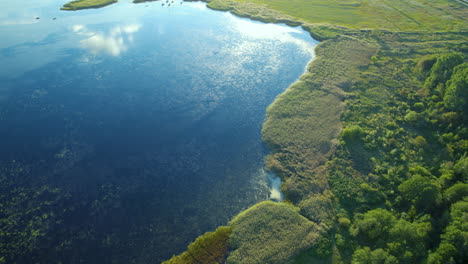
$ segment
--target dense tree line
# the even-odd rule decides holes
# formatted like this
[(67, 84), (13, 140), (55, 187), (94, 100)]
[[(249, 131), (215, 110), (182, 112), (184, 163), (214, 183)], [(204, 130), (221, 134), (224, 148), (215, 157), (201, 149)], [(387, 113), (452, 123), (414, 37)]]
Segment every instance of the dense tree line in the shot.
[(373, 63), (362, 75), (359, 81), (348, 91), (351, 95), (348, 108), (344, 115), (345, 128), (342, 133), (340, 146), (330, 162), (329, 179), (333, 193), (337, 199), (338, 223), (334, 237), (335, 244), (334, 253), (343, 262), (364, 263), (465, 263), (468, 259), (468, 206), (468, 142), (467, 137), (468, 67), (463, 53), (454, 52), (429, 55), (410, 60), (399, 58), (390, 53), (386, 55), (378, 54), (373, 59)]

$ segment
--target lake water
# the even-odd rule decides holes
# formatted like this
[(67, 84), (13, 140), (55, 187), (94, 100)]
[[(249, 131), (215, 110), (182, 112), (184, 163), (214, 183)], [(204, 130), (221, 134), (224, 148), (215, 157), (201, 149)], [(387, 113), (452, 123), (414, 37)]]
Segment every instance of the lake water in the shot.
[(205, 232), (227, 223), (232, 216), (258, 201), (269, 199), (272, 182), (263, 169), (266, 150), (261, 141), (261, 128), (267, 106), (303, 73), (317, 42), (299, 28), (261, 23), (235, 17), (228, 13), (209, 10), (203, 3), (181, 3), (177, 1), (169, 8), (158, 2), (135, 4), (125, 1), (100, 9), (69, 12), (58, 10), (66, 1), (41, 0), (0, 2), (0, 174), (1, 230), (4, 235), (0, 239), (1, 248), (6, 260), (30, 263), (157, 263), (183, 251), (191, 240)]

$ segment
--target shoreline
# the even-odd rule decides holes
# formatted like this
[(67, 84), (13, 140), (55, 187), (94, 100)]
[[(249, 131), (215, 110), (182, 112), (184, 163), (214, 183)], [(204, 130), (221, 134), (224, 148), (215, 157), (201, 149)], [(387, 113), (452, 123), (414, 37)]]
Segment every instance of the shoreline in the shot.
[[(288, 209), (293, 207), (298, 217), (302, 218), (313, 227), (307, 235), (314, 237), (308, 245), (296, 250), (291, 256), (296, 256), (320, 243), (318, 239), (329, 231), (332, 225), (327, 226), (306, 218), (301, 214), (298, 206), (300, 201), (311, 195), (328, 201), (332, 201), (328, 194), (330, 190), (325, 182), (325, 163), (335, 150), (338, 138), (342, 130), (342, 124), (340, 117), (344, 111), (345, 106), (343, 102), (347, 94), (340, 88), (340, 83), (349, 82), (357, 72), (357, 67), (364, 65), (376, 51), (376, 48), (365, 43), (348, 36), (340, 36), (343, 32), (356, 33), (360, 31), (339, 27), (308, 24), (302, 21), (291, 18), (263, 7), (257, 7), (255, 11), (258, 15), (249, 14), (250, 6), (232, 2), (226, 6), (212, 5), (213, 0), (185, 0), (189, 2), (206, 2), (208, 8), (217, 11), (229, 12), (236, 16), (265, 23), (284, 24), (294, 27), (301, 26), (312, 38), (320, 42), (314, 49), (316, 56), (308, 63), (305, 71), (296, 82), (289, 85), (268, 107), (266, 113), (266, 118), (262, 126), (262, 139), (270, 153), (266, 157), (266, 170), (272, 172), (282, 180), (281, 189), (286, 199), (277, 205), (288, 205)], [(308, 168), (315, 172), (308, 177), (320, 177), (320, 182), (308, 178), (312, 184), (306, 184), (313, 191), (299, 198), (294, 195), (288, 185), (295, 185), (298, 178), (290, 175), (276, 165), (280, 163), (283, 146), (295, 142), (277, 142), (273, 138), (282, 122), (288, 124), (290, 120), (282, 118), (278, 110), (286, 106), (297, 105), (307, 108), (313, 104), (323, 105), (336, 105), (327, 109), (331, 111), (315, 115), (309, 115), (298, 123), (307, 123), (312, 132), (325, 128), (320, 134), (326, 134), (325, 138), (314, 139), (309, 137), (308, 148), (315, 150), (306, 154), (319, 157), (312, 161), (313, 165)], [(185, 263), (190, 260), (191, 256), (199, 254), (211, 254), (210, 249), (206, 251), (207, 246), (199, 246), (199, 240), (204, 240), (207, 234), (216, 234), (217, 230), (200, 236), (188, 246), (188, 250), (164, 262), (164, 264)], [(257, 215), (263, 215), (265, 201), (258, 203), (243, 211), (239, 212), (227, 226), (222, 226), (217, 228), (226, 228), (235, 233), (239, 228), (235, 219), (242, 218), (255, 224)], [(328, 50), (338, 52), (344, 56), (342, 63), (349, 59), (345, 53), (364, 57), (357, 62), (351, 63), (352, 67), (340, 67), (340, 63), (336, 64), (327, 72), (319, 72), (320, 67), (326, 67), (329, 59), (334, 61)], [(346, 80), (338, 78), (336, 83), (327, 81), (327, 76), (332, 75), (334, 71), (347, 76)], [(296, 102), (290, 100), (290, 98), (302, 98), (298, 94), (309, 97), (311, 90), (313, 95), (308, 101)], [(245, 242), (240, 244), (225, 257), (239, 251), (245, 251)], [(278, 206), (277, 211), (278, 215), (285, 213), (282, 206)], [(319, 118), (326, 116), (327, 122), (316, 122)], [(255, 252), (246, 257), (256, 259)], [(317, 79), (323, 82), (317, 90)], [(263, 250), (269, 245), (258, 244)], [(285, 264), (289, 256), (282, 259)], [(313, 258), (318, 264), (322, 260)], [(357, 54), (367, 49), (371, 51)], [(317, 33), (315, 29), (323, 30)], [(290, 230), (291, 234), (297, 230)], [(354, 52), (357, 46), (358, 53)], [(296, 157), (300, 160), (305, 157)], [(246, 214), (253, 211), (257, 213)], [(345, 68), (344, 71), (337, 68)], [(226, 244), (224, 248), (229, 248)]]

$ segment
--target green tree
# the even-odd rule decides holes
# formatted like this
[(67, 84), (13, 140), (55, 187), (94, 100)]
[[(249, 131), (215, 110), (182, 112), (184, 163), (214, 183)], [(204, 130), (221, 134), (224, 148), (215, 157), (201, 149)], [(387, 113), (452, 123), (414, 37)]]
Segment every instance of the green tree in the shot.
[(450, 54), (445, 54), (438, 57), (436, 63), (432, 66), (430, 76), (426, 80), (424, 86), (426, 88), (433, 89), (439, 84), (445, 84), (446, 81), (450, 79), (454, 67), (462, 63), (463, 63), (463, 55), (456, 53), (452, 53)]
[(404, 120), (409, 123), (414, 124), (418, 121), (419, 117), (418, 113), (417, 113), (414, 111), (410, 111), (404, 116)]
[[(468, 201), (460, 201), (453, 204), (450, 211), (450, 220), (449, 224), (446, 228), (444, 234), (441, 235), (441, 243), (435, 253), (429, 256), (430, 263), (449, 263), (453, 260), (457, 263), (467, 263), (468, 261)], [(437, 262), (439, 260), (442, 262)]]
[(454, 68), (452, 76), (447, 83), (445, 93), (443, 98), (446, 109), (463, 112), (464, 111), (466, 112), (468, 105), (468, 63), (464, 63), (459, 65)]
[(387, 240), (390, 230), (396, 222), (395, 216), (390, 212), (384, 209), (379, 208), (377, 209), (371, 210), (362, 215), (358, 214), (356, 217), (354, 227), (353, 225), (351, 229), (351, 233), (355, 236), (359, 237), (365, 244), (370, 245), (379, 246), (383, 246)]
[(368, 247), (363, 247), (365, 248), (358, 249), (355, 251), (352, 257), (352, 264), (395, 264), (399, 263), (396, 257), (390, 254), (386, 251), (380, 248), (373, 251)]
[(343, 139), (347, 142), (352, 142), (356, 140), (361, 138), (364, 135), (364, 131), (360, 126), (356, 125), (352, 125), (348, 127), (347, 127), (343, 130), (342, 135)]
[(455, 175), (457, 179), (463, 182), (468, 182), (468, 157), (465, 156), (461, 158), (460, 159), (454, 166)]
[(411, 222), (401, 219), (397, 221), (390, 231), (390, 240), (391, 242), (387, 245), (390, 253), (396, 256), (401, 256), (402, 263), (417, 263), (425, 256), (426, 252), (426, 245), (429, 238), (428, 236), (431, 229), (431, 224), (428, 222)]
[(437, 256), (437, 260), (440, 260), (440, 263), (455, 263), (454, 258), (457, 254), (457, 249), (452, 244), (446, 243), (441, 243), (435, 253), (438, 257)]
[(407, 200), (411, 202), (420, 210), (426, 211), (433, 206), (439, 204), (441, 199), (440, 186), (436, 183), (430, 179), (417, 174), (399, 185), (398, 189), (401, 193), (403, 197)]
[(425, 138), (421, 136), (417, 136), (413, 141), (414, 145), (419, 148), (425, 148), (423, 147), (427, 146), (427, 142)]
[(468, 196), (468, 184), (464, 183), (458, 183), (456, 184), (455, 184), (446, 190), (444, 194), (446, 200), (450, 202), (451, 203), (458, 201)]

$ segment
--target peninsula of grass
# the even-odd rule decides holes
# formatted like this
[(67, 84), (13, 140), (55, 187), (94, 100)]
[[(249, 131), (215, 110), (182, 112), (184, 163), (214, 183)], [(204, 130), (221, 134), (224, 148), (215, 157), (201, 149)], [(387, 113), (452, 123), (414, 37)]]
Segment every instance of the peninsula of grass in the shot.
[(107, 6), (118, 2), (118, 0), (76, 0), (78, 1), (73, 1), (66, 4), (61, 8), (61, 10), (65, 10), (74, 11), (84, 9), (99, 8)]
[(215, 263), (240, 264), (266, 263), (273, 264), (281, 264), (292, 263), (297, 254), (311, 247), (319, 237), (319, 226), (297, 213), (300, 209), (289, 204), (265, 201), (251, 207), (237, 216), (226, 226), (220, 227), (214, 232), (209, 232), (199, 238), (189, 245), (188, 250), (182, 254), (174, 257), (162, 264)]

